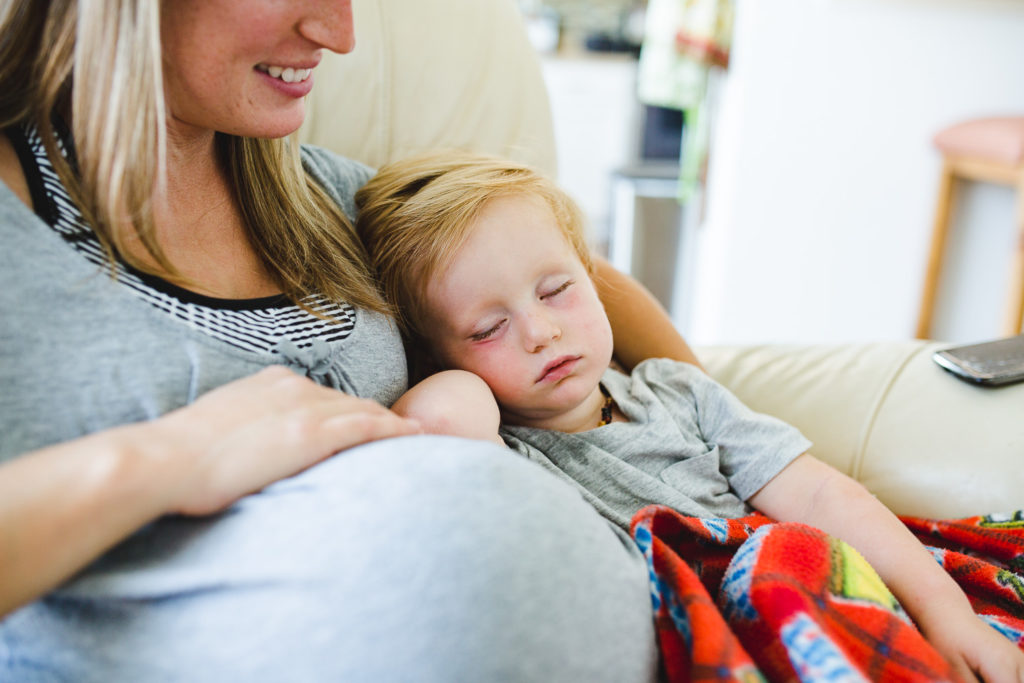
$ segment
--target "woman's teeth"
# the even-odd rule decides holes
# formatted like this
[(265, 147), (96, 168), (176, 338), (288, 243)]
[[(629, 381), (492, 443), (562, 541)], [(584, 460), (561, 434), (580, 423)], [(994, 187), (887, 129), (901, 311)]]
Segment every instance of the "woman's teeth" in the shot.
[(295, 83), (304, 81), (312, 74), (312, 69), (297, 69), (289, 67), (285, 68), (277, 66), (269, 66), (259, 65), (257, 68), (275, 78), (277, 78), (287, 83)]

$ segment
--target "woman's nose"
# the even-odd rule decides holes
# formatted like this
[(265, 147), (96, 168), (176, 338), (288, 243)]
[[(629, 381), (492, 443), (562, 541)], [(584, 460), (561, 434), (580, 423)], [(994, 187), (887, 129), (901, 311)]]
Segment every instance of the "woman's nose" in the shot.
[(299, 23), (298, 28), (300, 34), (309, 41), (337, 53), (349, 53), (355, 48), (354, 24), (351, 0), (316, 0), (309, 4), (309, 10)]
[(560, 327), (552, 317), (543, 312), (532, 312), (526, 316), (524, 328), (525, 345), (528, 351), (535, 352), (545, 347), (551, 342), (558, 339), (561, 335)]

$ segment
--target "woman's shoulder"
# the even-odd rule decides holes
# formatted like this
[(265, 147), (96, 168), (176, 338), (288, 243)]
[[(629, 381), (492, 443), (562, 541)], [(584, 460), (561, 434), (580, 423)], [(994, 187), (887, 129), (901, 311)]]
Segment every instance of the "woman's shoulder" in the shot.
[(322, 147), (311, 145), (302, 145), (301, 152), (303, 166), (308, 174), (321, 185), (342, 208), (351, 220), (355, 217), (354, 194), (360, 188), (375, 174), (375, 170), (360, 162), (348, 158)]
[(354, 178), (364, 183), (375, 173), (374, 169), (363, 163), (341, 155), (324, 147), (308, 144), (303, 144), (300, 149), (304, 166), (308, 171), (328, 177)]

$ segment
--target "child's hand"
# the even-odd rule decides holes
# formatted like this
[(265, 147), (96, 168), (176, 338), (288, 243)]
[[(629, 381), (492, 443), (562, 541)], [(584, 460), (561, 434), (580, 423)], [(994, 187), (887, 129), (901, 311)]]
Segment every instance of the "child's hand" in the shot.
[(932, 645), (951, 662), (956, 673), (965, 681), (973, 682), (981, 680), (987, 683), (1024, 683), (1024, 652), (980, 618), (975, 616), (952, 623), (947, 621), (939, 632), (925, 634)]

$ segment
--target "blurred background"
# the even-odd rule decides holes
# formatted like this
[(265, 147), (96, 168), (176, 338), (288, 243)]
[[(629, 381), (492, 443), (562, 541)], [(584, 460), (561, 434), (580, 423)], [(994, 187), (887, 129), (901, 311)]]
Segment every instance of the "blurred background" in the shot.
[[(559, 180), (586, 210), (592, 244), (645, 283), (662, 301), (679, 327), (694, 344), (845, 342), (908, 339), (914, 335), (943, 159), (931, 141), (936, 132), (960, 121), (987, 116), (1024, 116), (1024, 0), (643, 0), (519, 0), (534, 46), (538, 50), (552, 102), (559, 159)], [(952, 228), (931, 337), (948, 341), (977, 341), (999, 337), (1017, 223), (1024, 220), (1024, 200), (1009, 186), (964, 183), (953, 208)], [(669, 51), (686, 59), (683, 77), (672, 76)], [(681, 16), (695, 24), (693, 35), (682, 36), (676, 27)]]

